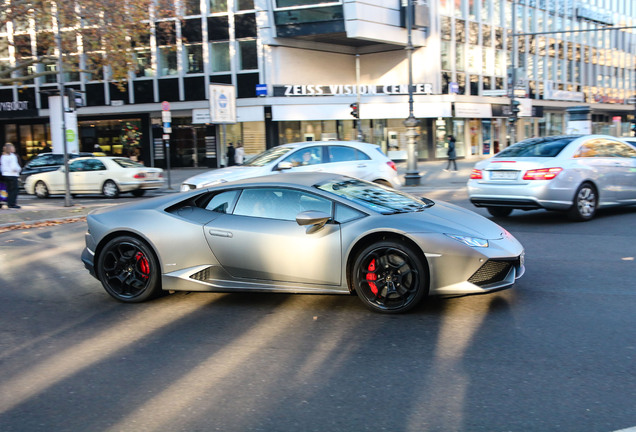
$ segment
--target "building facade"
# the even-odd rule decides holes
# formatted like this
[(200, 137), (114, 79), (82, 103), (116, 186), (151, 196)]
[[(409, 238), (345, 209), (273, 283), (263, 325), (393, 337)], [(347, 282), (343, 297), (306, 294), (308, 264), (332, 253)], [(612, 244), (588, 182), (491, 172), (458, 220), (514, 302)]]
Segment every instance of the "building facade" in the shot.
[[(226, 145), (241, 143), (248, 155), (288, 141), (358, 139), (379, 144), (394, 160), (406, 159), (409, 76), (405, 0), (248, 0), (162, 0), (161, 13), (149, 16), (147, 44), (135, 48), (136, 71), (123, 89), (107, 81), (108, 74), (66, 73), (62, 77), (66, 87), (76, 90), (81, 107), (76, 108), (80, 151), (100, 150), (110, 154), (135, 154), (149, 165), (177, 167), (223, 165)], [(589, 107), (593, 132), (622, 136), (631, 135), (630, 122), (634, 119), (636, 86), (636, 4), (631, 0), (413, 0), (412, 69), (413, 112), (418, 121), (417, 154), (420, 161), (446, 158), (446, 136), (452, 133), (457, 139), (457, 156), (469, 158), (490, 155), (523, 138), (573, 132), (568, 129), (568, 108)], [(0, 138), (14, 143), (25, 161), (51, 142), (48, 96), (57, 89), (55, 74), (0, 87)], [(9, 67), (16, 62), (15, 41), (38, 53), (38, 31), (27, 23), (0, 27), (0, 66)], [(222, 125), (209, 123), (210, 84), (232, 84), (236, 90), (237, 123)], [(515, 121), (510, 121), (512, 97), (519, 102), (520, 111)], [(80, 66), (87, 56), (78, 42), (77, 58)], [(164, 130), (165, 110), (170, 110), (170, 134)], [(352, 116), (352, 104), (357, 104), (358, 118)]]

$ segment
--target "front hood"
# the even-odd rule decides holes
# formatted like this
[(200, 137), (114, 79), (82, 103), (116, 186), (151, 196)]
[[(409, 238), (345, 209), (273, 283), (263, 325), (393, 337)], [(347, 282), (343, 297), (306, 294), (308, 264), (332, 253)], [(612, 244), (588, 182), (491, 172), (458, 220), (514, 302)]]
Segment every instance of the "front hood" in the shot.
[(413, 233), (420, 232), (435, 232), (469, 236), (490, 240), (501, 239), (507, 235), (507, 231), (503, 228), (490, 220), (470, 210), (442, 201), (435, 201), (435, 205), (420, 212), (403, 214), (404, 219), (399, 221), (399, 226), (402, 230)]
[(236, 166), (234, 167), (230, 167), (217, 169), (202, 173), (189, 178), (182, 183), (186, 184), (193, 185), (199, 188), (215, 184), (222, 182), (226, 182), (265, 175), (271, 172), (268, 167)]

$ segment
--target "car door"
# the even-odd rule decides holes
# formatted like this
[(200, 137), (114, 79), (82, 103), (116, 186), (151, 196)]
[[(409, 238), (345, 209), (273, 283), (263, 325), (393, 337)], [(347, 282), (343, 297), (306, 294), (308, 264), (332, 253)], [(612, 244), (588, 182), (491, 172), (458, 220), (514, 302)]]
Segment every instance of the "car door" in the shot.
[(306, 226), (300, 226), (295, 220), (296, 214), (308, 210), (317, 210), (332, 215), (332, 202), (324, 198), (306, 192), (285, 188), (247, 188), (241, 192), (232, 214), (223, 214), (204, 227), (206, 239), (212, 251), (219, 262), (233, 277), (269, 281), (324, 285), (340, 285), (342, 276), (341, 259), (341, 240), (339, 224), (327, 223), (323, 228), (313, 232)]
[(105, 172), (105, 167), (103, 163), (96, 159), (81, 159), (70, 164), (70, 170), (69, 174), (72, 193), (99, 193), (101, 190), (101, 186), (103, 174), (100, 177), (100, 173)]
[(593, 178), (599, 190), (599, 197), (603, 203), (611, 203), (616, 202), (617, 197), (616, 193), (620, 176), (618, 175), (619, 171), (615, 158), (610, 157), (608, 150), (608, 141), (604, 138), (594, 138), (584, 142), (575, 153), (573, 157), (579, 166), (584, 167), (592, 174), (583, 174)]
[(315, 146), (304, 147), (295, 151), (281, 161), (281, 163), (286, 162), (291, 164), (290, 172), (309, 172), (324, 171), (324, 146), (317, 145)]
[(610, 147), (608, 152), (612, 159), (616, 170), (616, 181), (617, 185), (616, 192), (616, 200), (621, 203), (631, 203), (636, 202), (636, 149), (626, 144), (617, 142)]

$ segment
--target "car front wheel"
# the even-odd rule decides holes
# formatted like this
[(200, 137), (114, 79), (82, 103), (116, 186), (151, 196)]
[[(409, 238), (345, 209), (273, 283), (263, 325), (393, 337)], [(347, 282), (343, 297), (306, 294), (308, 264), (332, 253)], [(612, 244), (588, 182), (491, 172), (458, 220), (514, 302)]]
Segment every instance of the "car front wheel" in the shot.
[(367, 308), (376, 312), (389, 313), (398, 313), (405, 312), (416, 306), (428, 292), (427, 277), (423, 263), (418, 259), (420, 255), (406, 245), (391, 241), (380, 241), (365, 248), (357, 257), (353, 267), (352, 282), (358, 296)]
[(501, 207), (487, 207), (487, 211), (494, 217), (505, 217), (509, 216), (512, 212), (513, 208)]
[(44, 182), (43, 181), (39, 181), (35, 184), (34, 189), (34, 191), (35, 195), (39, 198), (48, 198), (49, 196), (49, 192), (48, 188)]
[(119, 189), (115, 182), (111, 180), (107, 180), (104, 184), (102, 188), (102, 192), (105, 197), (110, 198), (117, 198), (119, 195)]
[(577, 190), (575, 194), (573, 204), (568, 213), (569, 218), (576, 221), (586, 221), (592, 219), (596, 214), (598, 202), (598, 195), (595, 187), (589, 183), (582, 183)]
[(97, 275), (106, 291), (113, 297), (121, 302), (134, 303), (141, 302), (157, 296), (160, 291), (160, 280), (159, 267), (156, 259), (149, 246), (144, 242), (134, 237), (128, 236), (119, 236), (109, 241), (104, 247), (99, 255), (97, 262)]

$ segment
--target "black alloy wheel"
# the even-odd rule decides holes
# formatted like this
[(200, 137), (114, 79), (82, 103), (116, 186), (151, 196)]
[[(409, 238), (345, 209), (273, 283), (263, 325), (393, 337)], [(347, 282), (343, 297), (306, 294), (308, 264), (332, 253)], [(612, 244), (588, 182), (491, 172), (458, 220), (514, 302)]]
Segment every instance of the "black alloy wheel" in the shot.
[(356, 293), (365, 305), (373, 311), (385, 313), (399, 313), (407, 311), (416, 306), (428, 293), (427, 274), (418, 254), (409, 247), (394, 241), (381, 241), (366, 248), (358, 255), (353, 268), (353, 282)]
[(596, 214), (598, 203), (598, 195), (595, 187), (589, 183), (584, 183), (580, 185), (575, 194), (572, 206), (568, 212), (568, 216), (571, 220), (578, 221), (587, 221), (593, 218)]
[(128, 236), (120, 236), (109, 241), (104, 247), (99, 255), (97, 267), (98, 278), (107, 292), (114, 298), (123, 302), (134, 303), (145, 301), (158, 295), (160, 291), (159, 274), (159, 268), (156, 258), (146, 243), (134, 237)]

